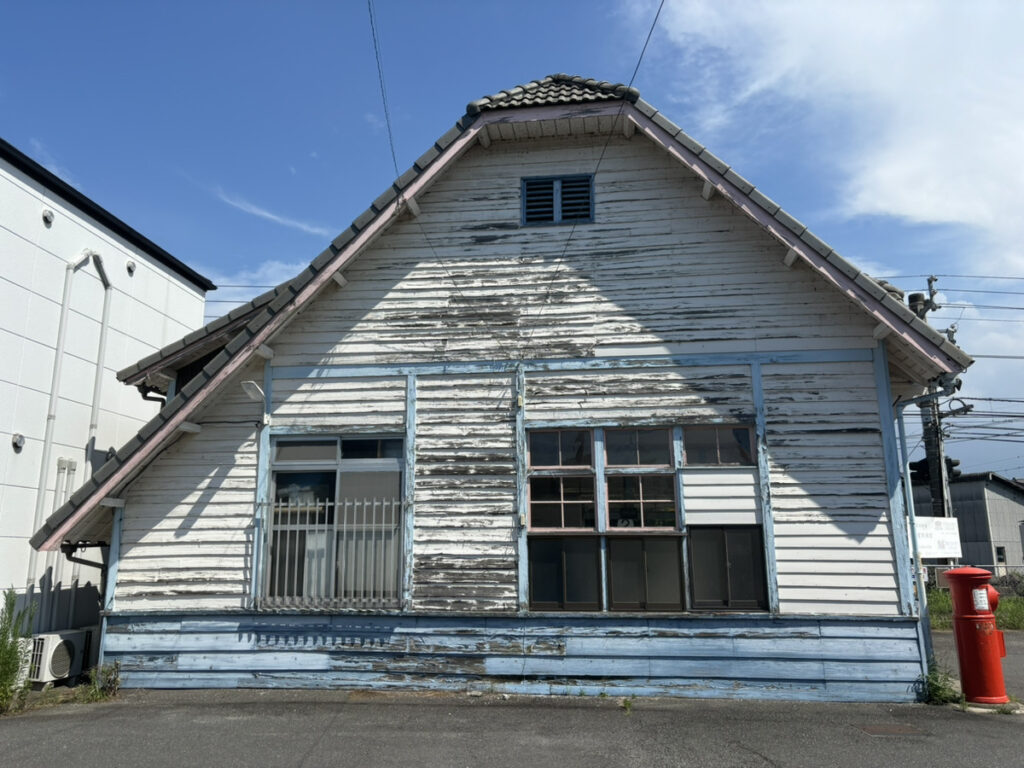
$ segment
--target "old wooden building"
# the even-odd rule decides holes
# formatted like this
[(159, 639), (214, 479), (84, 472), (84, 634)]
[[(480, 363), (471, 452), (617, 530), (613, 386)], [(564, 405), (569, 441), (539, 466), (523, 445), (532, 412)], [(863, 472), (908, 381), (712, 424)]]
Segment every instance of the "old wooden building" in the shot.
[(167, 407), (34, 536), (35, 546), (110, 542), (104, 653), (131, 686), (397, 686), (510, 691), (912, 700), (924, 666), (892, 405), (965, 368), (971, 360), (909, 311), (894, 292), (857, 269), (625, 86), (557, 74), (469, 104), (466, 114), (298, 277), (119, 374), (124, 382), (167, 390)]

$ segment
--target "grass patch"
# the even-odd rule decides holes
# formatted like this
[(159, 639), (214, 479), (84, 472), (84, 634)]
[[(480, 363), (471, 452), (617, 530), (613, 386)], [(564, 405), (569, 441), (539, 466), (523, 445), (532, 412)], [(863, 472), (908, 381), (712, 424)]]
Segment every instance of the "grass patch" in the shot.
[(113, 698), (118, 693), (120, 686), (120, 667), (119, 662), (95, 667), (90, 671), (88, 681), (75, 688), (74, 700), (80, 703), (89, 703), (103, 701)]
[(0, 714), (23, 709), (30, 686), (25, 676), (29, 660), (30, 648), (28, 639), (33, 610), (16, 610), (17, 596), (13, 589), (8, 589), (4, 594), (3, 604), (0, 608)]
[(950, 592), (946, 590), (928, 589), (927, 594), (929, 616), (933, 630), (952, 630), (952, 604)]
[(939, 664), (934, 657), (930, 657), (928, 667), (929, 671), (922, 681), (926, 704), (941, 705), (962, 701), (963, 697), (958, 681), (952, 674), (949, 669)]
[[(927, 592), (928, 600), (928, 606), (932, 629), (937, 630), (951, 630), (953, 625), (951, 596), (947, 590), (931, 589)], [(997, 627), (1002, 630), (1024, 630), (1024, 597), (1013, 595), (1005, 595), (1000, 597), (999, 605), (996, 611)]]

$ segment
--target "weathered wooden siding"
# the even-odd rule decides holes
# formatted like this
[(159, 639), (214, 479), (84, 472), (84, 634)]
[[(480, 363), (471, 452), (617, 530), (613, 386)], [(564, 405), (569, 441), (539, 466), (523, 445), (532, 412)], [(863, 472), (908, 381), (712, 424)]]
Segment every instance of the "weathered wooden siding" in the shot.
[(779, 266), (785, 250), (724, 200), (704, 201), (698, 179), (670, 162), (644, 138), (610, 140), (595, 179), (595, 223), (575, 226), (520, 227), (520, 180), (523, 176), (593, 172), (606, 140), (567, 139), (494, 143), (489, 149), (475, 148), (418, 200), (422, 215), (398, 223), (347, 270), (345, 288), (330, 288), (279, 337), (274, 365), (303, 365), (527, 358), (570, 358), (641, 352), (655, 346), (690, 352), (857, 347), (873, 346), (870, 324), (861, 313), (804, 269)]
[(123, 685), (130, 688), (263, 687), (317, 688), (332, 687), (440, 689), (578, 695), (619, 694), (827, 700), (913, 701), (917, 696), (920, 668), (914, 620), (850, 621), (808, 618), (790, 619), (715, 617), (682, 619), (614, 617), (485, 618), (478, 616), (268, 616), (231, 614), (207, 616), (111, 615), (105, 640), (105, 661), (119, 661)]
[(283, 426), (337, 429), (342, 425), (348, 433), (364, 431), (380, 433), (400, 432), (405, 423), (406, 401), (406, 377), (368, 377), (360, 378), (277, 379), (273, 382), (271, 415), (276, 426)]
[(703, 366), (662, 368), (645, 370), (527, 372), (525, 405), (527, 426), (539, 422), (594, 423), (612, 426), (649, 423), (666, 424), (751, 423), (754, 409), (749, 366)]
[(257, 425), (263, 407), (245, 397), (238, 382), (244, 379), (261, 379), (262, 366), (253, 365), (237, 378), (198, 419), (203, 431), (197, 434), (183, 434), (130, 486), (126, 498), (115, 604), (121, 610), (144, 610), (237, 609), (249, 605), (257, 465)]
[(516, 487), (514, 417), (512, 407), (512, 377), (508, 375), (480, 376), (424, 376), (417, 380), (413, 606), (418, 609), (514, 611), (517, 607), (515, 532)]
[(897, 614), (898, 597), (876, 388), (870, 363), (822, 363), (815, 365), (768, 365), (763, 368), (776, 555), (778, 564), (780, 609), (784, 612), (807, 612)]

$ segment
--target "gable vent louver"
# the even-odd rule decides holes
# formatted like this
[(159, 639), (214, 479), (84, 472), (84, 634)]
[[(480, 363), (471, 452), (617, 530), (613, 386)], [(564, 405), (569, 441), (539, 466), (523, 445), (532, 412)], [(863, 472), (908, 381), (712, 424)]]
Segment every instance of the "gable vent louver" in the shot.
[(523, 214), (522, 219), (524, 224), (585, 222), (593, 220), (592, 176), (584, 175), (563, 177), (523, 179)]

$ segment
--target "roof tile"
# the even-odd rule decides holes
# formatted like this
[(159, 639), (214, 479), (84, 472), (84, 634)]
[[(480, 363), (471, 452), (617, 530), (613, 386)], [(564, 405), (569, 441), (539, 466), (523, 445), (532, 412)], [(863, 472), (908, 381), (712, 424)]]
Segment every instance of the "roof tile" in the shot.
[(770, 215), (774, 215), (781, 207), (773, 200), (755, 188), (750, 194), (750, 197), (752, 201), (767, 211)]
[(725, 180), (737, 187), (743, 194), (748, 194), (754, 189), (754, 185), (730, 168), (724, 175)]
[(704, 145), (694, 139), (684, 131), (680, 131), (675, 137), (676, 141), (694, 154), (699, 156), (705, 149)]
[(807, 228), (804, 224), (780, 208), (774, 215), (774, 219), (789, 229), (799, 237)]
[(699, 159), (704, 162), (715, 171), (723, 176), (729, 170), (730, 166), (708, 150), (704, 149), (699, 155)]
[(831, 247), (826, 243), (815, 235), (809, 230), (805, 230), (801, 236), (801, 240), (823, 256), (828, 256), (832, 251)]

